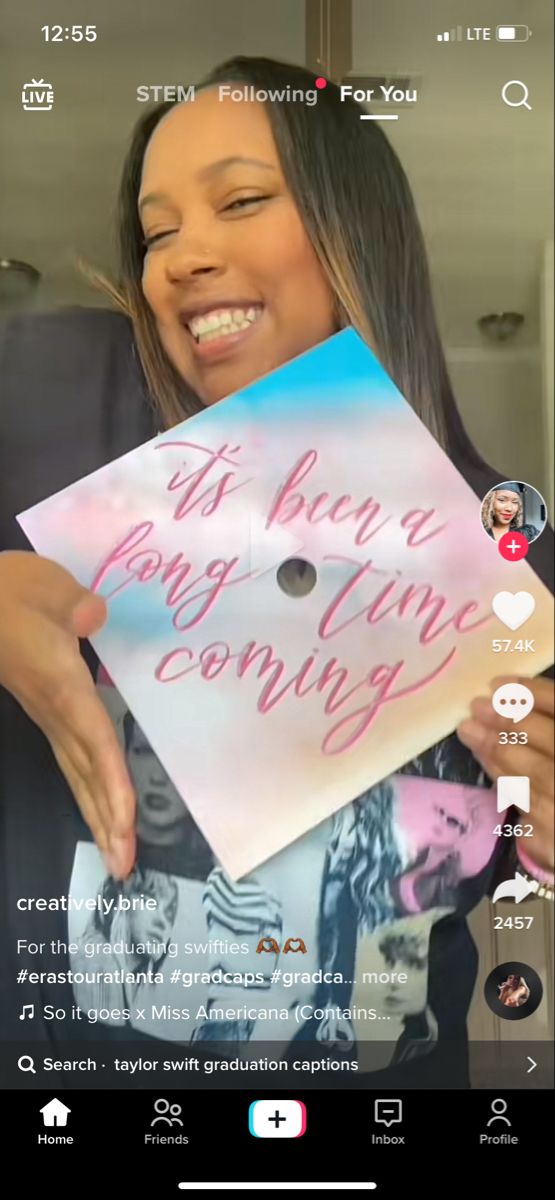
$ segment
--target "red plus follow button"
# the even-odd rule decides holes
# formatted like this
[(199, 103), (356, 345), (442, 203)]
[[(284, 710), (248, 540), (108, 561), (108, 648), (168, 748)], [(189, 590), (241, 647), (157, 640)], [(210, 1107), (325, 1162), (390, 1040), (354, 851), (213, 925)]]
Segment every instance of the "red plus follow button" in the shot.
[(527, 538), (522, 534), (517, 531), (511, 531), (502, 535), (498, 542), (498, 549), (503, 558), (509, 561), (518, 561), (522, 559), (527, 555), (529, 546)]

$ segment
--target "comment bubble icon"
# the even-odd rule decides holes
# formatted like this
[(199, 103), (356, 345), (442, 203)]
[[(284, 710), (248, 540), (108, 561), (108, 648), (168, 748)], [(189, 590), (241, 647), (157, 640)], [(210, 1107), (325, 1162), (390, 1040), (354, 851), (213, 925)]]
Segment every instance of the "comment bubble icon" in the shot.
[(519, 683), (506, 683), (497, 688), (492, 697), (492, 704), (496, 714), (518, 723), (527, 717), (534, 707), (534, 697), (532, 691), (524, 685)]
[(374, 1116), (376, 1123), (383, 1124), (389, 1127), (395, 1124), (402, 1123), (402, 1100), (397, 1098), (393, 1099), (377, 1098), (374, 1103)]

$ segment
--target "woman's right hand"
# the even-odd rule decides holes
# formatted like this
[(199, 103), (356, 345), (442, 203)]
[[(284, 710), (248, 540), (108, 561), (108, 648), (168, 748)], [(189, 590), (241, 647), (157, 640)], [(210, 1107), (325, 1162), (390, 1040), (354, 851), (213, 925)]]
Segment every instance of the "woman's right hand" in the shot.
[(78, 638), (87, 638), (103, 626), (107, 615), (106, 601), (84, 588), (61, 566), (31, 552), (7, 551), (0, 553), (0, 681), (44, 733), (112, 875), (122, 879), (130, 872), (135, 861), (135, 796), (112, 722), (98, 695), (90, 672), (80, 653)]

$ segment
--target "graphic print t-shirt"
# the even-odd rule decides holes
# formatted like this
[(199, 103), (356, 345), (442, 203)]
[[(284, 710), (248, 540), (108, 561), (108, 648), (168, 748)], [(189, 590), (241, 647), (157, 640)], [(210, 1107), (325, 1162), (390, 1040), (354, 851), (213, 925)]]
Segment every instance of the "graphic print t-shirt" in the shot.
[[(301, 1043), (316, 1054), (357, 1057), (363, 1065), (365, 1048), (374, 1048), (369, 1070), (413, 1063), (421, 1057), (426, 1073), (437, 1042), (460, 1045), (463, 1076), (465, 1020), (475, 981), (477, 956), (464, 917), (490, 888), (501, 850), (494, 837), (495, 807), (492, 790), (472, 755), (452, 736), (361, 796), (238, 883), (228, 879), (140, 729), (86, 642), (81, 649), (116, 727), (137, 793), (138, 862), (124, 885), (110, 878), (44, 736), (10, 695), (0, 688), (0, 801), (2, 874), (7, 908), (8, 954), (3, 978), (13, 1039), (21, 1035), (18, 1016), (22, 1004), (35, 1003), (35, 1015), (25, 1028), (28, 1039), (55, 1045), (62, 1039), (140, 1039), (217, 1046), (219, 1051), (256, 1057), (257, 1047), (272, 1041), (280, 1055)], [(99, 310), (12, 319), (0, 330), (0, 361), (4, 398), (0, 411), (0, 549), (30, 550), (15, 515), (147, 440), (157, 431), (129, 325), (122, 316)], [(455, 463), (480, 497), (502, 476), (463, 458)], [(67, 897), (84, 904), (68, 913), (61, 907), (19, 910), (18, 897)], [(78, 1022), (45, 1020), (45, 1005), (78, 1006), (92, 1016)], [(546, 579), (550, 548), (544, 536), (530, 548), (530, 564)], [(22, 965), (46, 973), (40, 987), (14, 982)], [(117, 906), (118, 899), (155, 898), (156, 909)], [(17, 953), (18, 939), (32, 940), (40, 949), (31, 956)], [(57, 974), (72, 967), (76, 975), (62, 983)]]
[[(150, 745), (105, 671), (100, 667), (96, 686), (117, 730), (137, 796), (138, 857), (135, 872), (121, 885), (107, 874), (101, 855), (91, 842), (77, 842), (69, 892), (77, 899), (103, 898), (105, 911), (71, 910), (68, 937), (77, 950), (72, 956), (75, 999), (82, 1009), (117, 1013), (107, 1022), (170, 1041), (226, 1043), (234, 1054), (256, 1057), (262, 1043), (278, 1043), (283, 1054), (292, 1041), (314, 1041), (331, 1053), (354, 1053), (361, 1042), (383, 1042), (383, 1053), (371, 1056), (375, 1068), (399, 1056), (408, 1040), (413, 1054), (431, 1050), (438, 1036), (438, 1016), (429, 1000), (430, 939), (435, 924), (460, 911), (466, 885), (479, 879), (494, 854), (495, 798), (480, 769), (454, 737), (369, 791), (236, 883), (217, 861)], [(118, 911), (117, 896), (150, 896), (158, 902), (153, 911)]]

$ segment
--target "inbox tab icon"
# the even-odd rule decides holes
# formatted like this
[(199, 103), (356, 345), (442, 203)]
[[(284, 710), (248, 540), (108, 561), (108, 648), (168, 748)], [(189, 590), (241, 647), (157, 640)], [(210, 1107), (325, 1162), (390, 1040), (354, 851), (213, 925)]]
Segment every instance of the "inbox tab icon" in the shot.
[(530, 777), (508, 776), (500, 776), (497, 781), (497, 812), (501, 813), (513, 805), (525, 813), (530, 813)]
[(376, 1123), (383, 1124), (389, 1127), (395, 1124), (402, 1123), (403, 1116), (402, 1109), (402, 1100), (397, 1098), (393, 1099), (380, 1098), (375, 1100), (374, 1105), (374, 1118)]

